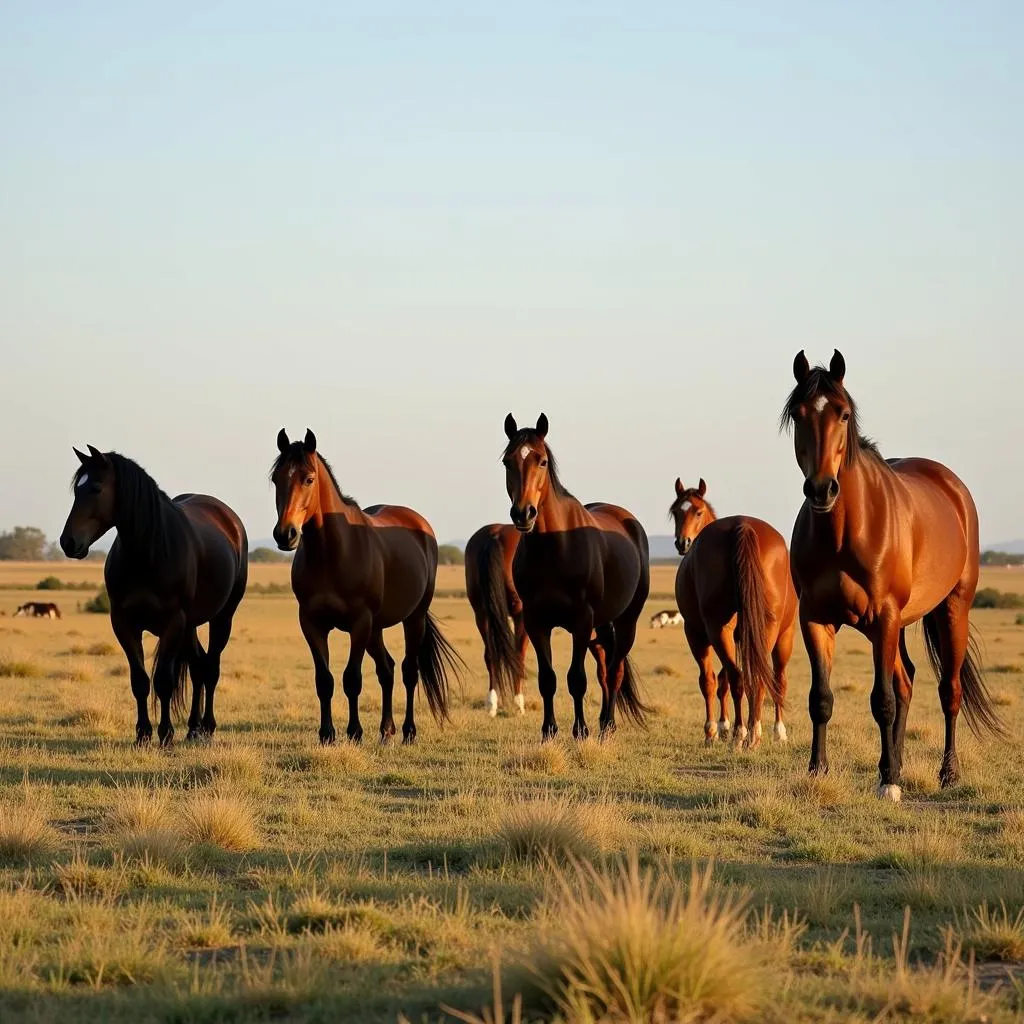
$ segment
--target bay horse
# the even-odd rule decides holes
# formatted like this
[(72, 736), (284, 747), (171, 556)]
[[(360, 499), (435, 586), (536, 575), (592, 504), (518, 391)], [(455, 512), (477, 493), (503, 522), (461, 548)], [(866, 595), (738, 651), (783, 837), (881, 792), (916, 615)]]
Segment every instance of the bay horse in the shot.
[[(718, 737), (727, 738), (730, 729), (726, 701), (731, 690), (735, 717), (734, 743), (756, 749), (762, 738), (761, 712), (766, 689), (775, 704), (774, 738), (783, 744), (788, 739), (783, 714), (787, 685), (787, 666), (791, 657), (797, 622), (797, 600), (784, 538), (767, 522), (740, 514), (719, 519), (706, 496), (706, 483), (701, 477), (697, 488), (687, 488), (677, 477), (674, 498), (669, 511), (674, 520), (674, 543), (682, 559), (676, 573), (675, 592), (688, 644), (699, 669), (699, 686), (706, 703), (705, 744), (712, 745)], [(741, 698), (747, 696), (749, 729), (742, 721)], [(713, 651), (723, 667), (715, 680)], [(714, 716), (716, 690), (721, 710), (717, 726)]]
[[(488, 675), (487, 709), (491, 717), (497, 716), (499, 693), (505, 695), (514, 690), (514, 702), (521, 716), (525, 710), (523, 687), (525, 675), (525, 659), (528, 642), (521, 603), (512, 578), (512, 562), (521, 536), (512, 524), (495, 524), (484, 525), (472, 535), (465, 547), (465, 574), (467, 594), (484, 647), (484, 660)], [(508, 628), (509, 617), (514, 625), (511, 633)]]
[(436, 582), (438, 547), (434, 532), (424, 516), (404, 506), (374, 505), (361, 510), (355, 500), (343, 493), (329, 464), (317, 450), (316, 436), (308, 428), (303, 441), (291, 442), (283, 427), (277, 437), (279, 454), (271, 468), (278, 518), (272, 535), (281, 550), (296, 552), (291, 569), (292, 588), (298, 602), (300, 627), (312, 654), (321, 718), (319, 742), (330, 745), (337, 738), (332, 716), (334, 678), (330, 670), (328, 636), (334, 628), (350, 634), (350, 655), (341, 681), (349, 705), (348, 740), (359, 743), (363, 734), (358, 711), (364, 653), (370, 652), (382, 691), (381, 742), (395, 735), (392, 705), (395, 662), (383, 643), (383, 629), (402, 623), (406, 650), (401, 669), (407, 696), (402, 742), (413, 743), (416, 733), (413, 698), (421, 675), (429, 707), (439, 725), (448, 718), (448, 670), (458, 675), (463, 661), (443, 635), (430, 610)]
[(650, 628), (655, 629), (664, 628), (673, 625), (682, 625), (683, 619), (678, 610), (661, 610), (650, 617)]
[(961, 707), (973, 732), (1005, 735), (980, 670), (969, 615), (979, 576), (979, 527), (975, 503), (966, 485), (945, 465), (923, 458), (883, 459), (874, 443), (861, 436), (856, 406), (845, 385), (846, 363), (837, 349), (828, 365), (811, 368), (803, 350), (793, 359), (795, 385), (781, 414), (780, 428), (793, 428), (796, 460), (804, 477), (804, 501), (795, 523), (791, 544), (792, 569), (800, 597), (799, 619), (811, 666), (809, 709), (814, 731), (809, 769), (812, 773), (828, 771), (826, 734), (834, 703), (829, 681), (837, 630), (848, 624), (871, 640), (875, 676), (869, 703), (881, 737), (879, 798), (899, 801), (905, 732), (915, 672), (905, 644), (905, 627), (922, 618), (926, 651), (938, 678), (938, 690), (945, 721), (945, 743), (938, 779), (942, 788), (957, 784), (961, 774), (956, 749), (956, 721)]
[[(117, 535), (103, 564), (113, 631), (128, 660), (132, 691), (137, 703), (136, 744), (149, 743), (153, 729), (146, 709), (151, 685), (145, 664), (141, 633), (146, 630), (159, 638), (153, 664), (153, 689), (161, 707), (158, 735), (162, 746), (172, 743), (174, 730), (170, 713), (183, 710), (187, 674), (192, 673), (193, 695), (186, 739), (214, 735), (214, 694), (220, 674), (220, 657), (229, 640), (234, 614), (245, 593), (248, 569), (248, 540), (244, 526), (234, 511), (214, 496), (188, 493), (169, 498), (139, 464), (116, 452), (102, 453), (90, 445), (88, 455), (73, 449), (80, 463), (72, 479), (74, 500), (60, 539), (61, 550), (70, 558), (85, 559), (92, 544), (113, 527)], [(197, 627), (209, 623), (208, 650), (204, 651), (197, 635)]]
[(638, 620), (649, 593), (649, 551), (647, 534), (636, 518), (624, 508), (604, 503), (581, 504), (560, 482), (554, 457), (546, 442), (548, 419), (542, 412), (534, 428), (519, 428), (510, 412), (503, 423), (508, 442), (503, 454), (511, 520), (521, 535), (511, 566), (514, 584), (522, 602), (525, 627), (538, 659), (538, 682), (544, 705), (542, 740), (552, 739), (557, 733), (553, 702), (557, 684), (551, 651), (551, 631), (560, 626), (572, 635), (572, 657), (566, 681), (574, 702), (573, 737), (583, 740), (589, 733), (582, 707), (587, 685), (585, 657), (589, 648), (597, 660), (602, 696), (600, 723), (602, 737), (615, 730), (615, 706), (620, 705), (625, 716), (642, 726), (646, 712), (629, 654), (634, 642)]

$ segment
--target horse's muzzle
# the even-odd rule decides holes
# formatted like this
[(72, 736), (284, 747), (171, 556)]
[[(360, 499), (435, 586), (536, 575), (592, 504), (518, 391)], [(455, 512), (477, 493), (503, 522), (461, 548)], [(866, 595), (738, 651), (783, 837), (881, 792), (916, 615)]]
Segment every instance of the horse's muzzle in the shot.
[(290, 525), (284, 528), (275, 527), (273, 534), (274, 539), (280, 550), (287, 551), (294, 551), (297, 547), (299, 542), (300, 536), (299, 532), (294, 525)]
[(830, 477), (824, 480), (814, 480), (807, 478), (804, 483), (803, 492), (808, 501), (813, 512), (820, 514), (827, 514), (831, 512), (839, 498), (840, 488), (838, 480), (834, 477)]
[(67, 533), (63, 533), (59, 540), (59, 544), (66, 557), (78, 560), (84, 559), (89, 554), (89, 546), (80, 543)]
[(685, 556), (689, 550), (692, 544), (692, 538), (678, 538), (675, 542), (675, 547), (680, 556)]
[(532, 504), (523, 509), (513, 505), (510, 511), (510, 517), (515, 528), (522, 533), (527, 533), (531, 532), (535, 525), (538, 514), (537, 508)]

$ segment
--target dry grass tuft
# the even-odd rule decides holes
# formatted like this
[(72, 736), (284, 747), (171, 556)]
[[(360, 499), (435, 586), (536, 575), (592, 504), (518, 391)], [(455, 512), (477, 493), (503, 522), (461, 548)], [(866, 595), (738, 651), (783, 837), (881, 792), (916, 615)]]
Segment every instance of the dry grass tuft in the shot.
[(137, 785), (115, 785), (113, 800), (107, 811), (106, 822), (108, 831), (113, 834), (128, 835), (155, 830), (167, 826), (171, 811), (171, 792), (165, 788), (153, 788)]
[(615, 747), (612, 741), (601, 741), (589, 736), (586, 740), (574, 744), (572, 751), (573, 760), (582, 768), (589, 771), (608, 765), (615, 759)]
[(833, 768), (826, 774), (804, 774), (795, 781), (792, 787), (793, 795), (799, 800), (820, 808), (833, 808), (851, 801), (854, 795), (851, 778), (846, 772)]
[(1011, 961), (1024, 961), (1024, 907), (1011, 917), (1004, 902), (1000, 901), (1000, 910), (989, 909), (987, 902), (966, 913), (962, 932), (964, 944), (980, 958), (986, 960)]
[(780, 931), (789, 934), (794, 925), (749, 931), (746, 899), (713, 883), (711, 869), (701, 872), (694, 866), (688, 886), (666, 873), (641, 872), (635, 855), (613, 870), (600, 871), (589, 865), (575, 865), (568, 871), (555, 871), (546, 907), (546, 922), (528, 969), (544, 1003), (572, 1021), (651, 1021), (756, 1020), (773, 991), (773, 975), (784, 966), (785, 951), (792, 943), (780, 940)]
[(530, 774), (563, 775), (568, 768), (568, 759), (564, 748), (561, 744), (552, 741), (538, 745), (525, 745), (503, 760), (502, 766), (505, 771), (517, 775)]
[(609, 849), (623, 830), (623, 819), (618, 807), (610, 803), (589, 803), (563, 798), (543, 797), (516, 801), (507, 809), (498, 826), (497, 835), (509, 856), (516, 860), (552, 861), (591, 860)]
[(191, 949), (212, 949), (231, 945), (234, 940), (232, 915), (229, 909), (218, 905), (215, 895), (207, 909), (187, 912), (181, 919), (177, 937), (180, 945)]
[(21, 658), (15, 658), (0, 656), (0, 677), (7, 677), (25, 679), (42, 677), (43, 671), (37, 663), (29, 659)]
[(154, 826), (121, 832), (118, 839), (120, 850), (127, 861), (137, 862), (145, 866), (153, 865), (170, 869), (176, 869), (184, 863), (186, 855), (186, 846), (181, 836), (168, 827)]
[(0, 798), (0, 863), (9, 864), (22, 863), (54, 854), (62, 844), (62, 838), (47, 820), (50, 807), (49, 793), (26, 786), (19, 795), (11, 794)]
[(310, 752), (310, 763), (312, 770), (324, 774), (360, 774), (368, 771), (371, 767), (371, 761), (363, 746), (346, 741), (336, 743), (330, 746), (317, 746)]
[(184, 832), (189, 841), (196, 844), (212, 846), (230, 852), (248, 852), (258, 846), (259, 838), (255, 823), (255, 805), (251, 798), (239, 794), (223, 787), (214, 787), (193, 792), (182, 811)]

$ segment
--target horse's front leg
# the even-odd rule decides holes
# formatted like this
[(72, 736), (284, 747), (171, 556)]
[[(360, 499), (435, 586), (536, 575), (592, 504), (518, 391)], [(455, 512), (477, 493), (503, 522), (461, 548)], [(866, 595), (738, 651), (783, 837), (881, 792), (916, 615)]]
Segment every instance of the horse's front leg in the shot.
[(142, 641), (142, 631), (127, 623), (116, 614), (111, 614), (111, 623), (115, 636), (123, 650), (129, 665), (131, 689), (137, 705), (136, 745), (142, 745), (150, 742), (153, 731), (148, 712), (148, 702), (150, 691), (150, 677), (146, 670), (144, 651)]
[(332, 715), (332, 703), (334, 688), (334, 678), (330, 670), (328, 636), (331, 628), (312, 617), (300, 607), (299, 617), (300, 627), (309, 647), (314, 663), (316, 691), (320, 705), (321, 717), (319, 736), (321, 744), (333, 744), (336, 736)]
[(160, 703), (161, 713), (157, 731), (161, 746), (168, 746), (173, 742), (174, 730), (171, 715), (171, 704), (181, 699), (181, 691), (187, 682), (186, 620), (184, 612), (178, 611), (170, 616), (159, 638), (153, 674), (153, 688)]
[(349, 720), (346, 732), (350, 741), (357, 743), (361, 741), (363, 732), (359, 718), (358, 703), (362, 687), (362, 661), (372, 635), (373, 622), (371, 613), (367, 609), (353, 624), (350, 631), (351, 642), (349, 659), (343, 674), (343, 688), (349, 704)]
[(878, 617), (872, 638), (874, 669), (874, 683), (871, 695), (871, 710), (880, 731), (881, 753), (879, 764), (879, 797), (897, 802), (901, 799), (900, 768), (894, 734), (897, 704), (893, 681), (899, 641), (900, 623), (899, 609), (894, 606), (886, 606)]
[(551, 628), (528, 619), (526, 623), (527, 632), (535, 651), (538, 663), (538, 686), (543, 702), (544, 710), (542, 728), (542, 741), (552, 740), (558, 732), (554, 711), (554, 698), (557, 686), (557, 677), (552, 663), (551, 640)]
[(808, 621), (802, 607), (800, 613), (802, 635), (810, 659), (811, 679), (808, 702), (809, 712), (812, 724), (812, 745), (809, 772), (813, 774), (826, 774), (829, 769), (826, 740), (828, 723), (832, 716), (834, 699), (830, 686), (830, 676), (834, 654), (836, 630), (834, 626)]
[(586, 739), (590, 732), (585, 721), (584, 702), (587, 686), (586, 666), (585, 661), (593, 629), (593, 614), (589, 609), (580, 618), (572, 631), (572, 657), (567, 676), (567, 685), (574, 702), (574, 714), (573, 737), (578, 740)]

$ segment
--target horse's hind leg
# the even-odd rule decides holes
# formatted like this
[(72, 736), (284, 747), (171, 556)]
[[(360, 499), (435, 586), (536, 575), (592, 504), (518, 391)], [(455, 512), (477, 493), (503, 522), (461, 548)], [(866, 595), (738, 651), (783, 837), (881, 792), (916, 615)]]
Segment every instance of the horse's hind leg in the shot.
[(684, 632), (692, 654), (699, 668), (699, 677), (698, 684), (705, 701), (706, 713), (704, 730), (706, 746), (712, 746), (718, 735), (718, 727), (715, 721), (714, 705), (716, 693), (716, 679), (714, 671), (713, 652), (702, 625), (698, 624), (695, 618), (687, 617), (684, 622)]
[[(742, 709), (743, 688), (741, 674), (736, 658), (735, 644), (732, 630), (726, 627), (712, 640), (712, 644), (726, 674), (733, 699), (735, 722), (732, 738), (734, 744), (743, 744), (751, 733), (743, 722)], [(752, 731), (756, 721), (751, 707), (748, 714), (748, 720)]]
[(209, 632), (208, 650), (201, 660), (202, 666), (201, 670), (205, 692), (205, 709), (202, 720), (202, 732), (212, 737), (217, 726), (214, 711), (214, 695), (219, 679), (221, 667), (221, 656), (229, 641), (231, 632), (234, 614), (237, 608), (237, 602), (211, 621)]
[(915, 667), (906, 648), (905, 629), (901, 627), (899, 637), (899, 645), (893, 680), (893, 684), (896, 701), (896, 715), (893, 728), (896, 762), (901, 771), (903, 760), (905, 734), (909, 708), (912, 697)]
[(525, 700), (523, 691), (526, 671), (526, 657), (529, 641), (522, 613), (521, 611), (513, 615), (514, 636), (521, 669), (515, 680), (515, 690), (514, 701), (520, 715), (525, 714)]
[(397, 733), (393, 717), (393, 697), (395, 661), (385, 647), (381, 629), (374, 629), (367, 650), (373, 660), (382, 695), (382, 713), (380, 729), (380, 738), (382, 743), (390, 740)]
[[(796, 624), (795, 619), (791, 626), (780, 633), (772, 653), (773, 669), (776, 675), (777, 687), (780, 697), (784, 702), (788, 688), (788, 678), (787, 669), (792, 653), (795, 638)], [(774, 739), (780, 743), (786, 743), (788, 739), (781, 706), (777, 703), (775, 707)]]
[(403, 623), (405, 642), (405, 652), (401, 666), (403, 682), (406, 690), (406, 711), (403, 726), (403, 743), (409, 744), (414, 742), (417, 734), (414, 711), (415, 695), (419, 677), (419, 653), (425, 638), (429, 601)]
[(578, 740), (584, 740), (590, 733), (585, 721), (584, 705), (587, 683), (585, 660), (593, 631), (593, 614), (588, 611), (576, 625), (572, 632), (572, 654), (570, 666), (567, 675), (567, 685), (574, 702), (574, 714), (573, 737)]
[(945, 721), (944, 752), (939, 774), (940, 787), (955, 786), (960, 780), (960, 769), (956, 746), (956, 726), (962, 699), (961, 673), (968, 655), (969, 635), (968, 611), (973, 597), (973, 587), (969, 596), (962, 580), (945, 601), (925, 617), (925, 628), (937, 635), (940, 674), (938, 690)]
[(720, 708), (718, 726), (718, 737), (725, 742), (729, 737), (731, 726), (728, 709), (728, 701), (730, 693), (730, 685), (727, 671), (723, 666), (718, 675), (718, 684), (717, 695)]
[(486, 701), (486, 706), (490, 717), (497, 717), (499, 701), (494, 675), (494, 666), (489, 651), (487, 640), (489, 628), (486, 617), (482, 611), (475, 611), (475, 623), (483, 642), (485, 666), (488, 678), (488, 691)]
[(205, 690), (204, 681), (204, 664), (206, 656), (199, 641), (197, 635), (193, 639), (193, 650), (188, 656), (188, 666), (193, 686), (192, 704), (188, 721), (188, 729), (185, 741), (195, 740), (201, 733), (201, 720), (203, 715)]

